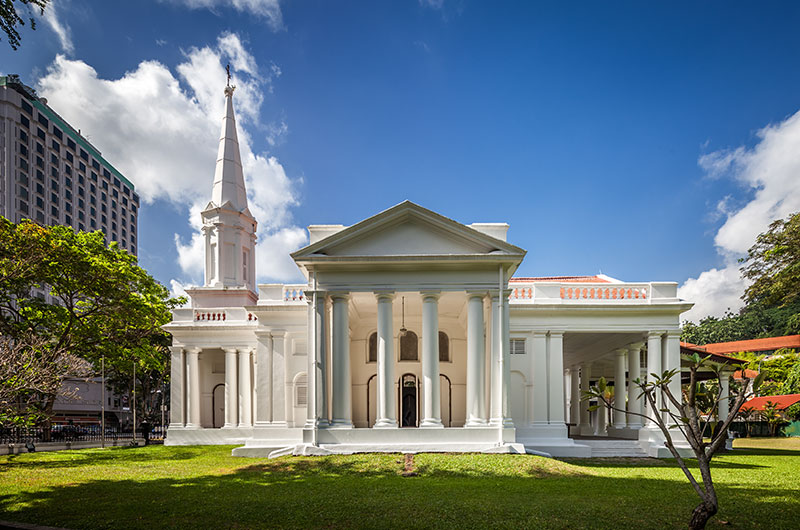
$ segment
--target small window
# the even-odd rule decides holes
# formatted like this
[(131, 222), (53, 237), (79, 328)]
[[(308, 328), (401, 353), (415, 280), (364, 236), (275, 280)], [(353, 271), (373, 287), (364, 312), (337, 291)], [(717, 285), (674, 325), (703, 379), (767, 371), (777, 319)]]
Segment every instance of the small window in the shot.
[(81, 159), (85, 160), (83, 161), (88, 161), (88, 154), (85, 150), (81, 149), (80, 150), (79, 155)]
[(25, 116), (24, 115), (20, 116), (20, 122), (24, 127), (29, 128), (30, 124), (30, 120)]
[(377, 362), (377, 333), (373, 332), (369, 337), (368, 342), (368, 358), (367, 362), (372, 363)]
[(308, 387), (307, 375), (301, 374), (296, 378), (295, 383), (295, 407), (302, 407), (307, 406), (308, 402), (308, 397), (307, 393)]
[(63, 139), (63, 135), (61, 130), (54, 125), (52, 131), (55, 136), (60, 140)]
[(49, 126), (49, 121), (40, 111), (38, 114), (38, 122), (44, 126), (46, 128), (50, 127)]
[(75, 150), (76, 146), (76, 145), (75, 141), (69, 138), (67, 140), (67, 145), (69, 149)]
[(405, 335), (400, 337), (400, 361), (419, 361), (418, 352), (418, 337), (416, 333), (408, 330)]
[(449, 339), (448, 335), (445, 332), (439, 331), (439, 362), (450, 362)]
[(34, 114), (33, 113), (33, 108), (31, 104), (29, 103), (24, 99), (22, 99), (21, 102), (21, 109), (30, 115)]
[(37, 128), (37, 135), (40, 139), (45, 140), (46, 140), (46, 135), (45, 131), (40, 128)]
[(526, 342), (525, 339), (511, 339), (510, 344), (510, 354), (522, 355), (526, 354), (525, 347)]

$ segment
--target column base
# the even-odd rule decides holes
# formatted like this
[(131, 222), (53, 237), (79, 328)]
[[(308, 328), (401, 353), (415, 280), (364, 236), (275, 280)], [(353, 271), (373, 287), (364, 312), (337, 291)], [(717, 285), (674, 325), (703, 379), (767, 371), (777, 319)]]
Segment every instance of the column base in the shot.
[(398, 424), (396, 420), (386, 419), (378, 419), (372, 428), (379, 429), (387, 429), (398, 428)]
[(168, 429), (173, 430), (178, 430), (183, 429), (185, 428), (185, 424), (181, 423), (171, 423), (168, 425)]
[(488, 421), (486, 419), (480, 418), (476, 418), (478, 419), (471, 418), (465, 423), (464, 427), (470, 428), (473, 427), (485, 427), (488, 425)]
[(226, 423), (220, 428), (225, 429), (231, 429), (236, 428), (239, 426), (236, 424)]
[(444, 428), (444, 427), (440, 419), (423, 419), (418, 428)]
[(329, 429), (352, 429), (354, 426), (350, 420), (334, 420), (326, 427)]
[(241, 428), (252, 428), (253, 426), (252, 424), (248, 423), (241, 423), (236, 427)]
[(202, 427), (200, 425), (193, 423), (187, 423), (184, 428), (188, 430), (194, 430), (199, 429)]

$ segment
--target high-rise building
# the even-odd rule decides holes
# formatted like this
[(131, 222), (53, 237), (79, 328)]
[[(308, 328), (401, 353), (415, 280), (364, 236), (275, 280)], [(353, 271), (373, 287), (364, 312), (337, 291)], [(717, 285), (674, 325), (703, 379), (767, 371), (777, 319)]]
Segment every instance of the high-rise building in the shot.
[(117, 241), (122, 248), (137, 255), (137, 224), (139, 200), (132, 183), (127, 179), (102, 156), (99, 150), (47, 105), (46, 99), (38, 96), (33, 89), (23, 84), (16, 75), (0, 76), (0, 198), (0, 213), (14, 223), (26, 218), (44, 225), (68, 225), (80, 231), (103, 231), (107, 241)]

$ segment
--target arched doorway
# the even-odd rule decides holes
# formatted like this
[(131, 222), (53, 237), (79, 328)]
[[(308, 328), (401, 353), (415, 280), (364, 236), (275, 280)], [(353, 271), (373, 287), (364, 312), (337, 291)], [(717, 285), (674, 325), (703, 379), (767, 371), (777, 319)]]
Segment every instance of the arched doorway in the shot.
[(212, 389), (212, 428), (220, 428), (224, 425), (225, 417), (225, 398), (224, 394), (225, 390), (225, 383), (219, 383)]
[(409, 373), (400, 376), (398, 393), (399, 391), (400, 427), (417, 427), (419, 415), (418, 398), (418, 393), (419, 385), (416, 375)]

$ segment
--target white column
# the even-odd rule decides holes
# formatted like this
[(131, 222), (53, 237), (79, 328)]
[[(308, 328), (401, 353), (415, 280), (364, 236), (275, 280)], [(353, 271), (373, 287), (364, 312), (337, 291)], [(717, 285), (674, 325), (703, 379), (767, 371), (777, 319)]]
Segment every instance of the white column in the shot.
[(721, 372), (719, 381), (720, 387), (720, 399), (718, 403), (718, 420), (724, 422), (729, 413), (730, 380), (731, 372)]
[(248, 428), (252, 426), (252, 416), (251, 399), (252, 395), (251, 382), (251, 352), (250, 348), (243, 348), (239, 350), (239, 427)]
[(510, 381), (511, 377), (510, 370), (510, 310), (509, 297), (511, 293), (510, 289), (503, 289), (502, 306), (503, 315), (502, 322), (502, 343), (501, 347), (502, 355), (502, 365), (501, 369), (502, 375), (502, 393), (503, 405), (502, 409), (503, 419), (503, 425), (506, 427), (514, 427), (510, 411)]
[(626, 365), (627, 349), (616, 349), (615, 368), (615, 382), (614, 386), (615, 396), (614, 400), (615, 404), (615, 410), (613, 410), (614, 427), (618, 429), (622, 429), (626, 428), (626, 412), (625, 414), (627, 400), (626, 383)]
[(351, 375), (350, 367), (349, 307), (349, 295), (345, 293), (332, 294), (333, 307), (332, 324), (333, 329), (332, 348), (332, 426), (352, 428)]
[(548, 421), (547, 354), (547, 336), (545, 331), (535, 331), (530, 333), (531, 368), (532, 382), (531, 401), (529, 405), (531, 425), (535, 426), (546, 425)]
[[(307, 365), (307, 400), (306, 421), (303, 429), (311, 430), (316, 428), (319, 420), (317, 401), (317, 360), (320, 346), (319, 341), (320, 333), (319, 326), (323, 323), (318, 308), (317, 298), (324, 295), (319, 291), (311, 290), (305, 291), (307, 301), (309, 305), (308, 312), (308, 342)], [(304, 441), (314, 441), (313, 432), (310, 438), (304, 434)]]
[[(662, 371), (661, 360), (661, 332), (649, 332), (647, 340), (648, 351), (647, 354), (647, 373), (646, 380), (652, 382), (654, 373), (660, 377)], [(646, 404), (648, 416), (654, 416), (661, 413), (659, 411), (662, 401), (660, 392), (656, 392), (655, 395), (656, 410), (651, 410), (650, 404)], [(651, 420), (647, 420), (647, 427), (655, 427), (655, 423)]]
[(420, 428), (439, 428), (443, 427), (441, 419), (441, 407), (438, 335), (439, 331), (438, 320), (438, 304), (439, 292), (422, 292), (422, 388), (422, 419), (420, 423)]
[(286, 379), (287, 332), (281, 330), (273, 330), (270, 340), (271, 357), (270, 406), (271, 419), (270, 426), (280, 428), (288, 426), (287, 420)]
[(237, 375), (237, 352), (236, 348), (224, 348), (225, 356), (225, 420), (223, 428), (233, 428), (238, 426), (238, 395), (237, 384), (238, 380)]
[(606, 436), (607, 434), (606, 430), (608, 410), (605, 405), (601, 405), (595, 412), (597, 421), (596, 421), (594, 433), (597, 436)]
[(492, 317), (491, 328), (490, 382), (491, 398), (490, 424), (495, 425), (503, 424), (503, 399), (502, 395), (503, 391), (502, 386), (503, 379), (502, 368), (502, 331), (500, 327), (501, 315), (502, 307), (499, 303), (499, 294), (495, 292), (491, 296)]
[[(662, 337), (662, 370), (677, 370), (677, 372), (668, 385), (668, 389), (675, 399), (680, 402), (682, 401), (681, 384), (680, 334), (680, 330), (672, 330)], [(666, 396), (663, 396), (664, 408), (668, 408), (674, 415), (681, 417), (679, 410)], [(675, 423), (666, 411), (664, 414), (664, 419), (668, 426)]]
[(375, 428), (397, 428), (394, 374), (394, 364), (395, 360), (394, 349), (393, 316), (392, 305), (395, 293), (376, 293), (377, 304), (377, 414)]
[(634, 381), (641, 378), (641, 362), (640, 360), (642, 343), (636, 343), (628, 346), (628, 404), (627, 427), (631, 429), (638, 429), (642, 427), (642, 418), (636, 414), (642, 414), (642, 399), (638, 398), (640, 391), (638, 387)]
[[(580, 434), (583, 435), (592, 434), (590, 419), (590, 414), (588, 408), (590, 405), (588, 399), (587, 401), (581, 401), (579, 419), (580, 417), (579, 430)], [(591, 374), (591, 363), (587, 362), (581, 363), (580, 384), (581, 396), (585, 395), (585, 393), (589, 391), (589, 386)]]
[(185, 395), (186, 386), (184, 381), (185, 377), (185, 354), (183, 348), (174, 345), (171, 349), (171, 363), (170, 367), (171, 371), (170, 390), (170, 421), (169, 428), (180, 428), (184, 427), (186, 421), (185, 408), (186, 404)]
[(316, 301), (316, 317), (317, 321), (315, 381), (316, 389), (315, 395), (316, 399), (316, 417), (318, 426), (325, 427), (329, 425), (328, 412), (328, 373), (327, 368), (328, 346), (327, 317), (326, 304), (327, 304), (326, 293), (322, 291), (318, 291)]
[(581, 395), (580, 380), (580, 373), (578, 365), (573, 365), (570, 369), (570, 375), (571, 379), (570, 386), (570, 424), (577, 426), (580, 422)]
[(201, 349), (196, 347), (188, 350), (186, 358), (187, 364), (187, 417), (186, 428), (192, 428), (196, 429), (201, 427), (200, 406), (200, 385), (199, 362), (199, 356)]
[(468, 292), (467, 333), (467, 376), (466, 399), (466, 427), (483, 426), (487, 425), (486, 410), (485, 379), (485, 352), (483, 299), (486, 293), (482, 292), (478, 293)]
[(563, 351), (563, 332), (557, 332), (551, 331), (548, 336), (548, 345), (547, 350), (548, 358), (549, 390), (548, 394), (549, 406), (548, 420), (550, 424), (564, 427), (566, 422), (564, 408), (565, 399), (564, 378)]
[(272, 372), (273, 339), (271, 333), (267, 332), (256, 332), (257, 343), (256, 354), (257, 361), (256, 378), (255, 426), (260, 428), (269, 426), (272, 418), (272, 404), (271, 396), (273, 381)]

